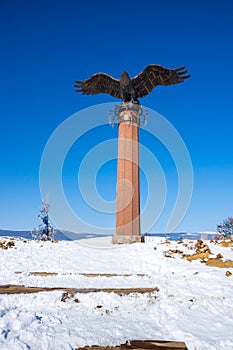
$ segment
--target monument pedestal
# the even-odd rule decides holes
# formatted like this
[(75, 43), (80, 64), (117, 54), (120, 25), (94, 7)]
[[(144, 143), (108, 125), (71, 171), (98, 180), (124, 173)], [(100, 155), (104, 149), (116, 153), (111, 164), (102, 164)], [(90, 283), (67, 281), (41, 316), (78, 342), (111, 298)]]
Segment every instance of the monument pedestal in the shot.
[(116, 235), (112, 237), (112, 243), (115, 244), (125, 244), (136, 243), (140, 243), (144, 241), (140, 235)]
[(142, 113), (142, 109), (139, 104), (131, 103), (123, 103), (118, 109), (118, 162), (117, 185), (116, 216), (116, 234), (111, 241), (115, 244), (119, 244), (141, 242), (140, 221), (140, 190), (139, 167), (139, 156), (138, 137), (139, 117)]

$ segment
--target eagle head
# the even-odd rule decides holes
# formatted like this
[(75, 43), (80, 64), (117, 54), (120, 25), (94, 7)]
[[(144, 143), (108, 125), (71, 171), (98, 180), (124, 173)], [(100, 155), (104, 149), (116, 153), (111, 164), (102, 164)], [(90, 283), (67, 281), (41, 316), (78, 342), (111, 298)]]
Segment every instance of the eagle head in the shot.
[(125, 71), (121, 73), (121, 79), (120, 80), (123, 85), (128, 85), (128, 84), (130, 80), (128, 73), (128, 72)]
[(121, 77), (125, 76), (129, 77), (128, 72), (124, 71), (121, 73)]

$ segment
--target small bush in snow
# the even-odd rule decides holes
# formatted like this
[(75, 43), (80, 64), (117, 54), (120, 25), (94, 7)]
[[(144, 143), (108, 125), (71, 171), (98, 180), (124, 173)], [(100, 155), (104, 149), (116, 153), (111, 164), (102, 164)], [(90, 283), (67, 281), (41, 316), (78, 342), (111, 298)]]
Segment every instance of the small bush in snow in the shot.
[(223, 235), (225, 237), (229, 237), (233, 236), (233, 217), (228, 217), (227, 219), (223, 220), (223, 222), (221, 224), (217, 225), (217, 229), (219, 233)]
[(37, 229), (35, 227), (34, 231), (31, 232), (32, 237), (37, 240), (47, 241), (49, 240), (53, 240), (53, 238), (56, 233), (54, 228), (51, 224), (49, 220), (49, 214), (48, 216), (49, 208), (49, 203), (47, 202), (42, 202), (42, 207), (41, 205), (40, 213), (38, 216), (42, 221), (43, 222), (39, 225)]

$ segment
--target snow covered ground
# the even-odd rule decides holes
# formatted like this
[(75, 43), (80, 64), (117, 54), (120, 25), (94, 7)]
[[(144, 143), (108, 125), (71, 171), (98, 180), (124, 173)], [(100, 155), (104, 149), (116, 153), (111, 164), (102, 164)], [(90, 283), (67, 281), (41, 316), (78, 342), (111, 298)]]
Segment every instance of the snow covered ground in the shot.
[[(148, 239), (146, 243), (123, 246), (113, 246), (109, 237), (79, 241), (61, 241), (57, 243), (14, 240), (15, 246), (8, 249), (0, 249), (0, 285), (13, 284), (30, 286), (86, 288), (153, 288), (158, 287), (159, 291), (148, 293), (136, 293), (125, 295), (104, 292), (90, 293), (78, 293), (69, 297), (65, 302), (61, 301), (63, 294), (63, 290), (30, 294), (0, 295), (0, 349), (64, 350), (73, 349), (87, 345), (117, 345), (131, 339), (147, 339), (184, 341), (189, 350), (233, 350), (233, 309), (232, 298), (233, 276), (226, 277), (226, 270), (233, 273), (232, 268), (221, 268), (207, 266), (198, 259), (190, 262), (182, 258), (182, 253), (171, 253), (171, 250), (191, 254), (195, 253), (194, 244), (188, 240), (166, 243), (165, 238), (159, 237)], [(214, 257), (220, 253), (224, 260), (233, 258), (233, 247), (222, 247), (214, 242), (206, 241)], [(39, 276), (30, 272), (47, 272), (55, 275)]]

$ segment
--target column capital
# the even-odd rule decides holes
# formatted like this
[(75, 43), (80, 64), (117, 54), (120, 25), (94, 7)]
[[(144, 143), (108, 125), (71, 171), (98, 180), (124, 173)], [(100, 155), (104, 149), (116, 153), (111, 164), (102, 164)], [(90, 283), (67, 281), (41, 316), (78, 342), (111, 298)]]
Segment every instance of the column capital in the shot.
[(148, 117), (148, 111), (143, 110), (141, 105), (137, 103), (129, 102), (123, 102), (118, 105), (115, 105), (115, 106), (114, 110), (109, 111), (109, 120), (112, 126), (114, 126), (115, 121), (119, 127), (119, 124), (124, 123), (140, 126), (141, 125), (145, 125), (147, 121)]

